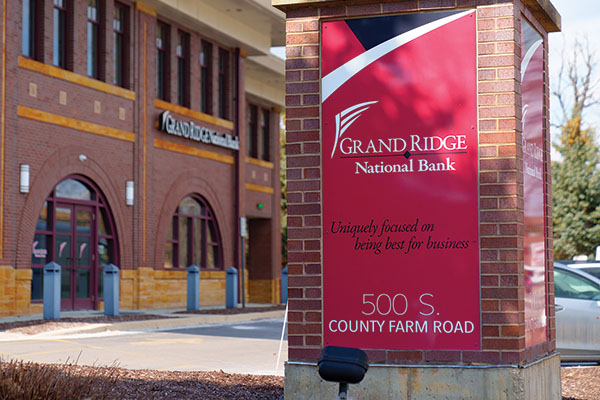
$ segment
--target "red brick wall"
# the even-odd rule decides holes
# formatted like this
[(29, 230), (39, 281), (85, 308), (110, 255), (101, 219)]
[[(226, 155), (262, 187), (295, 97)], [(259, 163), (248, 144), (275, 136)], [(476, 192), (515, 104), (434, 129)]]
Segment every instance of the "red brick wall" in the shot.
[[(320, 63), (320, 23), (322, 19), (410, 12), (452, 8), (477, 7), (480, 207), (480, 250), (482, 345), (481, 351), (442, 351), (366, 349), (371, 362), (404, 363), (444, 362), (457, 363), (522, 364), (536, 359), (555, 350), (554, 307), (548, 306), (549, 341), (530, 349), (525, 349), (523, 238), (523, 174), (521, 140), (520, 49), (520, 26), (522, 17), (527, 18), (545, 39), (545, 51), (547, 60), (547, 33), (520, 1), (437, 1), (415, 0), (366, 4), (353, 4), (291, 8), (287, 9), (286, 86), (287, 119), (286, 124), (289, 290), (289, 360), (314, 360), (319, 357), (322, 346), (322, 278), (320, 178), (321, 153), (320, 144)], [(545, 136), (547, 237), (552, 238), (550, 174), (549, 162), (550, 150), (549, 127), (546, 119), (544, 127)], [(547, 238), (548, 304), (554, 304), (552, 240)], [(545, 115), (548, 116), (548, 75), (546, 62), (545, 73)]]

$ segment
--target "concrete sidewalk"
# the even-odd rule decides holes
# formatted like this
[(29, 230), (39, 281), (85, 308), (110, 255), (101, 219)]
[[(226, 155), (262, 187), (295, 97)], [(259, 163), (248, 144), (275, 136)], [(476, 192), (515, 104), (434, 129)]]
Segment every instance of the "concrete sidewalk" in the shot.
[[(143, 320), (92, 322), (72, 322), (63, 320), (67, 318), (80, 318), (84, 319), (104, 316), (102, 311), (89, 310), (61, 312), (61, 320), (45, 320), (47, 323), (56, 323), (51, 329), (35, 334), (27, 334), (15, 332), (0, 332), (0, 341), (10, 341), (22, 339), (74, 334), (95, 333), (110, 331), (156, 331), (214, 325), (230, 324), (263, 319), (284, 318), (285, 310), (278, 310), (250, 312), (246, 312), (235, 314), (177, 314), (186, 311), (184, 307), (175, 309), (154, 309), (124, 310), (120, 312), (121, 316), (150, 314), (165, 317), (155, 319)], [(24, 321), (41, 321), (44, 317), (40, 315), (22, 316), (0, 318), (0, 324)], [(253, 304), (245, 306), (248, 309), (269, 307), (273, 304)], [(200, 310), (226, 310), (222, 307), (205, 307)]]

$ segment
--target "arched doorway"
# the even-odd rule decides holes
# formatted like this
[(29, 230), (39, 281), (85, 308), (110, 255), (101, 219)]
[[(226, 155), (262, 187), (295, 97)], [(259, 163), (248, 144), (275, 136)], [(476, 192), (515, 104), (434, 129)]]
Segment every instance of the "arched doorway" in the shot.
[(71, 176), (57, 184), (43, 204), (36, 226), (32, 250), (32, 301), (43, 300), (43, 266), (48, 262), (53, 261), (61, 265), (61, 310), (96, 309), (99, 301), (103, 299), (103, 268), (110, 263), (118, 265), (117, 240), (114, 224), (111, 213), (103, 196), (96, 186), (87, 178), (80, 176)]

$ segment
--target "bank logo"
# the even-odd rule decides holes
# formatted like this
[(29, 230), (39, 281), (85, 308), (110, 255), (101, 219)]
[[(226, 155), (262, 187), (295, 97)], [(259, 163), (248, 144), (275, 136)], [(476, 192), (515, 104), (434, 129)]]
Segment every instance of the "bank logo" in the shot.
[(361, 115), (365, 111), (369, 109), (372, 104), (378, 103), (378, 101), (371, 101), (354, 105), (346, 109), (339, 113), (335, 117), (336, 127), (336, 131), (334, 144), (331, 155), (331, 158), (333, 158), (337, 145), (339, 139), (344, 133)]

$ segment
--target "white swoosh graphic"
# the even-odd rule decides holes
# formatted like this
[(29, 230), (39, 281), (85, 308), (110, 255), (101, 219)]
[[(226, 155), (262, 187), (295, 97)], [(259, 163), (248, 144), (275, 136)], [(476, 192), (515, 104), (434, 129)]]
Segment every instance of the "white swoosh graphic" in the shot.
[(340, 87), (347, 81), (363, 69), (378, 59), (405, 44), (415, 39), (440, 27), (474, 12), (472, 9), (464, 12), (446, 17), (432, 22), (399, 35), (374, 47), (352, 59), (328, 74), (322, 80), (322, 103)]
[(533, 56), (535, 52), (538, 48), (543, 42), (543, 39), (539, 40), (533, 44), (527, 52), (523, 59), (521, 67), (521, 79), (523, 80), (524, 75)]

